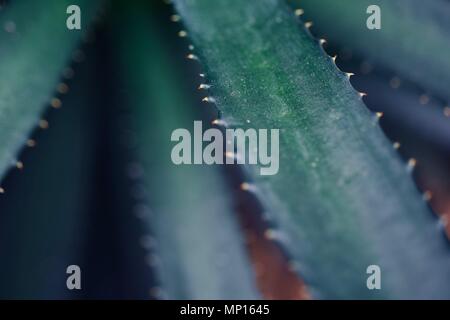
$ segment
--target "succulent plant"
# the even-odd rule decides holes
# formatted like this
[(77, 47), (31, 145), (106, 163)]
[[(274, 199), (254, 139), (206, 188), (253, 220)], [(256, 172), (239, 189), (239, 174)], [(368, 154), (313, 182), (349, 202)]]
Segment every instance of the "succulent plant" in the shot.
[[(141, 1), (47, 1), (40, 3), (9, 1), (0, 6), (0, 71), (0, 180), (0, 298), (80, 298), (241, 299), (276, 298), (352, 299), (450, 298), (450, 251), (445, 231), (446, 212), (450, 213), (449, 156), (450, 108), (444, 104), (450, 99), (448, 45), (450, 2), (436, 0), (418, 4), (416, 0), (383, 1), (275, 0), (175, 0), (169, 4)], [(171, 159), (171, 133), (178, 128), (192, 130), (194, 121), (202, 121), (205, 127), (217, 129), (279, 129), (279, 171), (273, 175), (259, 175), (261, 165), (175, 165)], [(66, 289), (66, 267), (75, 264), (82, 268), (82, 291)], [(367, 30), (365, 22), (369, 4), (376, 4), (382, 9), (382, 30)], [(82, 8), (82, 30), (66, 29), (67, 7), (73, 3)], [(367, 289), (368, 270), (375, 265), (382, 273), (382, 290)], [(238, 149), (231, 157), (242, 157)]]

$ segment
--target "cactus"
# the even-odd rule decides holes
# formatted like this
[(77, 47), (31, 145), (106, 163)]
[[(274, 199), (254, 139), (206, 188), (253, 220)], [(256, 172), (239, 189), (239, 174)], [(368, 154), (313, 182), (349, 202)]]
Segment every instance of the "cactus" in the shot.
[[(442, 104), (449, 96), (447, 46), (449, 4), (442, 0), (429, 1), (417, 9), (418, 0), (370, 1), (382, 7), (383, 30), (368, 31), (365, 25), (367, 1), (291, 0), (173, 0), (173, 4), (139, 1), (112, 1), (102, 27), (94, 33), (86, 32), (98, 19), (100, 4), (85, 0), (71, 1), (50, 0), (40, 4), (23, 1), (7, 2), (0, 7), (0, 188), (0, 282), (1, 298), (90, 298), (253, 299), (274, 297), (258, 273), (271, 255), (261, 258), (262, 240), (247, 237), (263, 230), (266, 239), (289, 268), (289, 278), (296, 278), (289, 291), (305, 283), (301, 296), (319, 299), (359, 299), (450, 298), (450, 253), (443, 229), (445, 211), (440, 220), (429, 207), (443, 208), (450, 195), (442, 191), (450, 171), (446, 167), (450, 110)], [(180, 127), (191, 130), (195, 120), (202, 120), (205, 129), (279, 129), (279, 171), (273, 175), (260, 175), (261, 165), (175, 165), (171, 160), (171, 133)], [(65, 270), (70, 263), (82, 266), (83, 291), (67, 291)], [(83, 29), (70, 31), (65, 27), (66, 7), (72, 3), (81, 6)], [(382, 290), (368, 290), (366, 269), (373, 264), (382, 269)], [(325, 50), (351, 49), (357, 56), (348, 61), (328, 55)], [(77, 47), (88, 34), (98, 39), (87, 49), (88, 60), (80, 64), (85, 52)], [(361, 62), (374, 63), (376, 70), (352, 77)], [(438, 181), (437, 204), (429, 201), (431, 182)], [(316, 29), (330, 40), (331, 48), (316, 33)], [(415, 173), (416, 159), (426, 164)], [(418, 87), (430, 94), (419, 99)], [(395, 76), (395, 85), (386, 78), (387, 73)], [(233, 159), (243, 158), (237, 149)], [(68, 81), (76, 73), (74, 84)]]

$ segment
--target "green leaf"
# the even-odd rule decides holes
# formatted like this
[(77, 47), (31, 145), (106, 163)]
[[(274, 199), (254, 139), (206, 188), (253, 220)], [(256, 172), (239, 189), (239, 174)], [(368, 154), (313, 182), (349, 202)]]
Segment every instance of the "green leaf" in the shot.
[[(15, 1), (7, 5), (3, 10), (0, 16), (0, 65), (1, 74), (0, 79), (0, 182), (10, 166), (15, 164), (18, 152), (26, 142), (31, 131), (38, 123), (41, 114), (49, 104), (63, 70), (68, 64), (73, 50), (79, 40), (81, 35), (87, 28), (86, 22), (90, 20), (98, 4), (92, 1), (82, 0), (73, 1), (65, 0), (51, 0), (44, 3), (37, 1)], [(66, 26), (66, 8), (71, 4), (78, 4), (82, 9), (82, 31), (68, 30)]]
[(0, 297), (6, 299), (64, 299), (81, 297), (86, 291), (69, 291), (66, 286), (66, 270), (69, 265), (75, 264), (81, 266), (82, 288), (90, 287), (84, 281), (84, 257), (86, 226), (92, 212), (91, 202), (94, 191), (93, 180), (95, 176), (94, 167), (96, 146), (97, 121), (94, 101), (92, 97), (96, 94), (94, 77), (88, 70), (93, 68), (93, 64), (85, 64), (81, 70), (77, 69), (77, 77), (68, 96), (63, 99), (64, 106), (51, 115), (49, 129), (38, 134), (36, 147), (26, 152), (24, 172), (12, 172), (6, 181), (6, 192), (0, 199), (0, 284)]
[[(175, 0), (175, 6), (181, 16), (196, 49), (195, 53), (204, 65), (208, 82), (213, 87), (211, 92), (226, 122), (242, 128), (280, 129), (280, 168), (278, 174), (264, 177), (253, 171), (254, 191), (268, 212), (268, 217), (279, 227), (268, 234), (283, 244), (293, 258), (293, 264), (309, 286), (309, 290), (315, 298), (417, 298), (450, 297), (450, 252), (437, 222), (417, 191), (408, 171), (379, 127), (376, 116), (370, 113), (349, 83), (348, 78), (335, 67), (332, 59), (325, 54), (318, 44), (299, 23), (293, 12), (283, 1), (269, 0), (252, 1), (230, 0)], [(370, 265), (380, 265), (382, 274), (382, 290), (368, 290), (366, 268)]]
[[(351, 49), (359, 55), (384, 67), (388, 67), (402, 77), (415, 82), (424, 89), (433, 93), (443, 99), (450, 100), (450, 60), (448, 54), (450, 50), (450, 2), (441, 0), (426, 1), (416, 0), (311, 0), (287, 0), (295, 8), (299, 7), (303, 9), (307, 18), (313, 21), (315, 29), (333, 43), (343, 48)], [(365, 12), (369, 5), (379, 5), (381, 12), (381, 30), (369, 30), (366, 26), (366, 21), (370, 15)]]
[(157, 245), (149, 261), (156, 271), (163, 292), (156, 296), (174, 299), (251, 299), (258, 297), (256, 290), (250, 263), (246, 254), (243, 240), (228, 189), (219, 168), (200, 165), (176, 166), (171, 160), (171, 150), (175, 143), (171, 141), (171, 133), (178, 128), (186, 128), (192, 131), (193, 121), (199, 119), (199, 106), (194, 104), (192, 95), (187, 88), (185, 79), (170, 58), (171, 52), (157, 32), (157, 22), (150, 23), (145, 13), (149, 7), (141, 4), (132, 8), (122, 7), (115, 11), (123, 13), (116, 19), (114, 32), (119, 40), (120, 67), (122, 71), (126, 104), (132, 106), (130, 113), (138, 163), (143, 169), (143, 179), (147, 195), (137, 206)]

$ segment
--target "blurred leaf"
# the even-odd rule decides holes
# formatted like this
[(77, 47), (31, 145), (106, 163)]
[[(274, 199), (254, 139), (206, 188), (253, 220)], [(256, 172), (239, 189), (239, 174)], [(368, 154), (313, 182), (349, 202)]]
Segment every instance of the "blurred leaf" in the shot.
[(6, 6), (0, 16), (0, 26), (5, 29), (0, 31), (0, 149), (0, 182), (9, 167), (15, 165), (18, 152), (25, 144), (31, 131), (38, 124), (41, 114), (51, 101), (52, 95), (55, 90), (64, 68), (70, 60), (72, 51), (79, 40), (82, 32), (68, 30), (66, 26), (66, 9), (69, 4), (77, 4), (82, 6), (83, 31), (87, 29), (87, 23), (91, 18), (95, 9), (100, 2), (83, 0), (70, 1), (66, 0), (48, 0), (44, 5), (39, 1), (14, 1)]
[(141, 215), (147, 224), (156, 244), (155, 252), (148, 258), (159, 276), (162, 292), (157, 296), (173, 299), (251, 299), (259, 296), (256, 290), (250, 263), (246, 254), (237, 219), (233, 210), (233, 204), (219, 168), (205, 165), (177, 166), (170, 161), (171, 149), (175, 144), (170, 140), (172, 131), (178, 128), (191, 128), (194, 120), (198, 118), (199, 112), (194, 110), (196, 106), (192, 101), (192, 94), (185, 90), (185, 80), (170, 58), (172, 54), (165, 44), (166, 40), (156, 33), (156, 22), (150, 23), (145, 13), (150, 8), (142, 3), (131, 8), (124, 6), (116, 10), (122, 14), (115, 21), (124, 85), (122, 92), (131, 108), (130, 114), (137, 160), (142, 168), (145, 190), (139, 189), (143, 197), (139, 206)]
[(77, 77), (81, 76), (71, 88), (71, 92), (64, 100), (64, 106), (49, 120), (50, 128), (39, 135), (36, 148), (29, 151), (23, 172), (13, 171), (6, 182), (6, 193), (0, 197), (0, 297), (11, 299), (55, 299), (80, 297), (84, 292), (70, 291), (66, 288), (66, 268), (73, 264), (80, 265), (82, 272), (82, 288), (84, 287), (83, 276), (84, 267), (83, 254), (86, 233), (85, 226), (87, 222), (93, 193), (94, 161), (96, 125), (95, 109), (92, 98), (95, 91), (93, 79), (85, 68), (92, 68), (93, 64), (83, 66), (83, 70)]

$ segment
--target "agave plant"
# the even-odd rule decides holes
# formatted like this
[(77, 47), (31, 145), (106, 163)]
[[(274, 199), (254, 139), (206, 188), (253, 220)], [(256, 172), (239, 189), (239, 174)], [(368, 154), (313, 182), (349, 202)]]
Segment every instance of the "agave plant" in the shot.
[[(442, 0), (348, 0), (342, 1), (320, 0), (173, 0), (171, 4), (152, 1), (126, 1), (48, 0), (38, 3), (20, 0), (3, 2), (0, 11), (0, 159), (0, 298), (90, 298), (227, 299), (287, 298), (344, 299), (450, 298), (450, 251), (445, 233), (446, 214), (450, 214), (450, 121), (449, 34), (450, 2)], [(249, 165), (175, 165), (171, 160), (171, 133), (178, 128), (191, 128), (196, 120), (211, 128), (279, 129), (279, 172), (266, 177)], [(66, 29), (67, 6), (77, 4), (82, 12), (82, 30)], [(382, 29), (370, 30), (366, 28), (367, 6), (375, 4), (381, 8)], [(67, 266), (78, 265), (82, 271), (82, 290), (67, 290)], [(381, 270), (381, 288), (370, 290), (367, 285), (371, 265)]]

